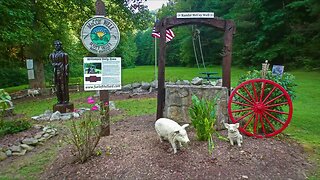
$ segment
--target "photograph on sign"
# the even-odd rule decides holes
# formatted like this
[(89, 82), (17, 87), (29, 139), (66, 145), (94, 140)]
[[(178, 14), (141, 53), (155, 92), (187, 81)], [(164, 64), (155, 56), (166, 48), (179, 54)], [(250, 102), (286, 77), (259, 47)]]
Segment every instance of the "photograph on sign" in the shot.
[(101, 90), (112, 90), (121, 89), (121, 58), (119, 57), (85, 57), (84, 60), (83, 64), (84, 74), (84, 90), (86, 91)]
[(101, 64), (102, 63), (84, 63), (84, 73), (87, 74), (100, 74), (102, 73)]
[(284, 70), (284, 66), (278, 65), (273, 65), (272, 70), (272, 75), (274, 75), (282, 77)]
[(100, 55), (105, 55), (110, 53), (118, 46), (120, 39), (120, 34), (119, 30), (117, 26), (112, 20), (105, 17), (99, 16), (95, 16), (84, 23), (81, 30), (81, 39), (83, 44), (87, 50), (95, 54)]

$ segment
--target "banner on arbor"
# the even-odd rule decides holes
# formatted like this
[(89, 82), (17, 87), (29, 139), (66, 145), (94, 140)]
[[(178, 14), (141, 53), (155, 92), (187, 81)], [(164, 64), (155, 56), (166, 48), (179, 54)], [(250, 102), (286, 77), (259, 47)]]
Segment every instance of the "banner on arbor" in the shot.
[(121, 89), (121, 57), (84, 57), (83, 67), (84, 71), (84, 90), (86, 91), (99, 90), (112, 90)]

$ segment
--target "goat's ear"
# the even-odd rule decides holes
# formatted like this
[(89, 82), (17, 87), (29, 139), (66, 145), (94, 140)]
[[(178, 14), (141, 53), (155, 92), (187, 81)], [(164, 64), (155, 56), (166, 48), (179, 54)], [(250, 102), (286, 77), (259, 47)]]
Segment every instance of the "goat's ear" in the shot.
[(186, 124), (182, 125), (182, 128), (184, 129), (189, 126), (189, 124)]
[(224, 124), (225, 128), (229, 129), (230, 128), (229, 124), (225, 123)]
[(237, 128), (239, 128), (239, 123), (236, 123), (235, 126)]

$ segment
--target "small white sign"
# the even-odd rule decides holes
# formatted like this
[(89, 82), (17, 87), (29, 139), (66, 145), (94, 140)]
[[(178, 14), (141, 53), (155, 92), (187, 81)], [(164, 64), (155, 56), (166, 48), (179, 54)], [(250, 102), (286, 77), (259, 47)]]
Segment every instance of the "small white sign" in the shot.
[(28, 79), (30, 80), (35, 79), (34, 72), (34, 70), (32, 69), (30, 70), (29, 68), (28, 73)]
[(179, 12), (181, 13), (177, 13), (176, 17), (179, 18), (214, 18), (214, 13), (212, 12)]
[(26, 61), (27, 69), (33, 69), (33, 59), (27, 59)]
[(83, 65), (84, 71), (84, 89), (85, 91), (106, 90), (114, 90), (121, 89), (121, 57), (84, 57), (84, 61)]

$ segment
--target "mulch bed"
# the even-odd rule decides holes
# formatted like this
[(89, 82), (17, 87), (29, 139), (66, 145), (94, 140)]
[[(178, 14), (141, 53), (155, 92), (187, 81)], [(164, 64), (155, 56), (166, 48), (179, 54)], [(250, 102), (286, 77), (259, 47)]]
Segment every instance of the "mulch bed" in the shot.
[[(302, 148), (296, 143), (283, 140), (278, 140), (274, 138), (264, 139), (258, 139), (249, 137), (245, 137), (244, 142), (242, 147), (232, 146), (227, 142), (215, 138), (215, 148), (212, 156), (208, 154), (206, 142), (201, 142), (196, 140), (194, 129), (190, 128), (187, 130), (191, 141), (187, 147), (181, 149), (177, 154), (173, 154), (171, 146), (168, 142), (160, 143), (154, 128), (155, 116), (140, 116), (142, 117), (129, 118), (113, 124), (111, 130), (112, 134), (101, 139), (98, 148), (102, 151), (102, 155), (93, 157), (83, 164), (74, 162), (74, 158), (69, 147), (62, 150), (57, 158), (48, 168), (46, 172), (42, 175), (42, 179), (307, 179), (307, 171), (312, 167), (307, 161)], [(223, 130), (221, 134), (227, 134)]]
[[(69, 146), (62, 149), (57, 157), (47, 168), (45, 172), (41, 175), (41, 179), (153, 179), (263, 179), (306, 179), (308, 172), (313, 170), (313, 166), (307, 161), (307, 157), (302, 148), (299, 144), (282, 135), (283, 138), (279, 138), (258, 139), (250, 137), (244, 137), (243, 147), (231, 146), (229, 142), (224, 141), (214, 138), (215, 148), (212, 155), (209, 154), (207, 148), (207, 142), (203, 142), (197, 141), (194, 129), (190, 127), (186, 128), (191, 142), (180, 150), (174, 155), (171, 146), (168, 142), (161, 143), (154, 129), (155, 115), (149, 116), (142, 116), (124, 119), (111, 125), (111, 135), (102, 138), (99, 143), (98, 148), (103, 154), (93, 157), (86, 162), (82, 164), (75, 162), (75, 158), (72, 154), (71, 147)], [(132, 97), (128, 94), (116, 95), (111, 95), (110, 100), (136, 98), (155, 97), (156, 94), (137, 96)], [(8, 142), (8, 137), (0, 138), (0, 144), (4, 142)], [(20, 136), (27, 136), (27, 132), (23, 132)], [(226, 131), (221, 131), (221, 135), (226, 135)], [(34, 129), (29, 131), (34, 134)]]

